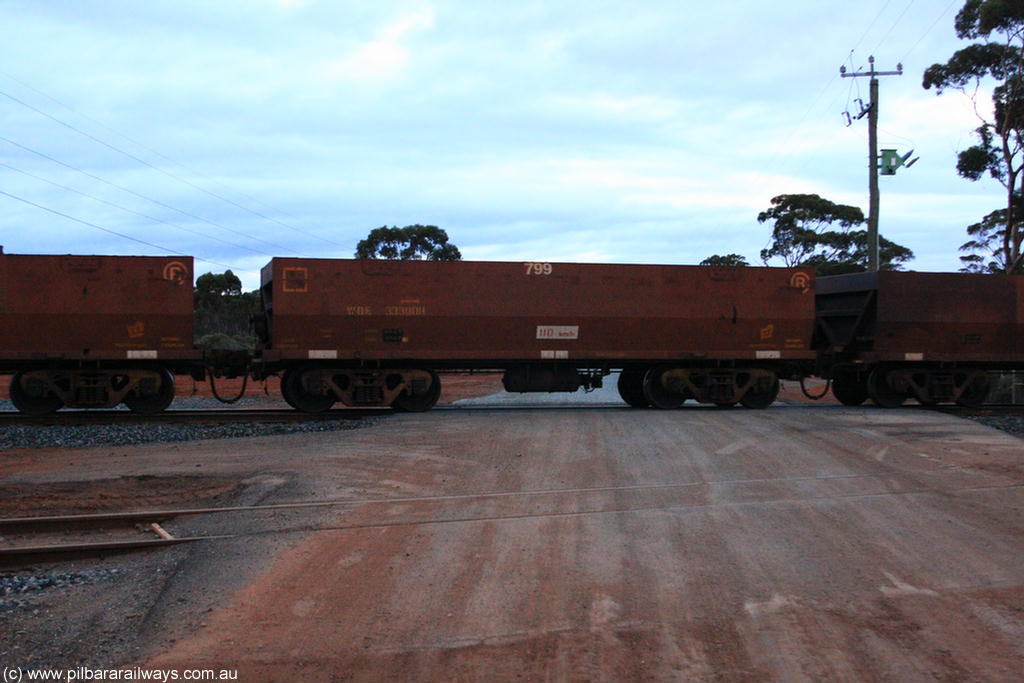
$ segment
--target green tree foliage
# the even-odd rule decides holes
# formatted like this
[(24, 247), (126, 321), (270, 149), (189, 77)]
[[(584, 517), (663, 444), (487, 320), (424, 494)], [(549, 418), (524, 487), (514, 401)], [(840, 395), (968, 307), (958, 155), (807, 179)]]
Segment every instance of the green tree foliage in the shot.
[[(975, 181), (988, 175), (1001, 183), (1007, 192), (1007, 207), (991, 213), (980, 222), (968, 228), (971, 239), (960, 248), (969, 254), (960, 258), (966, 271), (988, 272), (994, 267), (1005, 272), (1021, 271), (1023, 233), (1019, 206), (1024, 186), (1024, 36), (1024, 3), (1019, 0), (967, 0), (955, 18), (955, 29), (959, 39), (977, 41), (958, 51), (944, 64), (933, 64), (924, 73), (922, 86), (926, 89), (935, 88), (940, 95), (944, 89), (957, 89), (972, 99), (981, 124), (975, 131), (978, 143), (958, 154), (957, 171), (962, 177)], [(996, 84), (992, 92), (993, 109), (990, 114), (983, 114), (978, 98), (980, 87), (984, 79), (992, 79)]]
[(701, 261), (699, 265), (704, 266), (729, 267), (750, 266), (746, 259), (741, 255), (735, 254), (721, 255), (715, 254)]
[[(771, 201), (772, 207), (758, 215), (758, 222), (774, 221), (770, 246), (761, 251), (761, 258), (766, 264), (772, 259), (781, 259), (786, 266), (813, 266), (818, 275), (830, 275), (866, 271), (868, 266), (868, 230), (853, 230), (866, 222), (863, 213), (858, 207), (836, 204), (815, 194), (788, 194), (774, 197)], [(895, 270), (914, 257), (911, 251), (880, 236), (879, 255), (880, 267), (885, 270)]]
[(261, 308), (258, 292), (243, 293), (241, 281), (230, 269), (221, 274), (207, 273), (197, 278), (194, 293), (195, 335), (197, 344), (209, 348), (234, 350), (252, 348), (256, 342), (250, 330), (250, 316)]
[(355, 254), (356, 259), (391, 259), (448, 261), (461, 260), (461, 253), (455, 245), (449, 243), (447, 233), (436, 226), (415, 224), (401, 228), (382, 226), (371, 231), (366, 239), (359, 242)]
[[(1007, 224), (1006, 209), (998, 209), (985, 216), (981, 221), (967, 227), (967, 232), (971, 239), (960, 247), (961, 251), (967, 253), (959, 258), (963, 264), (961, 270), (965, 272), (986, 273), (1001, 273), (1005, 272), (1024, 273), (1024, 263), (1018, 263), (1016, 267), (1008, 269), (1005, 260), (1004, 241), (1005, 229)], [(1024, 201), (1019, 195), (1014, 201), (1014, 209), (1017, 213), (1014, 222), (1020, 224), (1024, 219)]]

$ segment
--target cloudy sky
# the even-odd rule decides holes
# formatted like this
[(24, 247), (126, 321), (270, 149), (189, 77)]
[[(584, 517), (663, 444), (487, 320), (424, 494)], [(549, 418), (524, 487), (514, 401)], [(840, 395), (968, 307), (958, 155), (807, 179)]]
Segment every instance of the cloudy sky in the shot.
[(964, 46), (951, 27), (963, 0), (867, 0), (861, 3), (804, 0), (644, 1), (292, 0), (126, 1), (0, 0), (0, 211), (0, 242), (7, 253), (191, 254), (198, 272), (235, 270), (249, 289), (258, 285), (258, 269), (273, 256), (351, 257), (358, 241), (379, 225), (435, 224), (445, 229), (467, 259), (694, 264), (711, 254), (740, 253), (756, 264), (771, 232), (755, 219), (777, 194), (807, 192), (868, 209), (867, 118), (848, 127), (842, 113), (857, 113), (868, 98), (868, 79), (839, 78), (839, 66), (859, 71), (873, 53), (881, 71), (904, 65), (904, 76), (881, 78), (880, 145), (921, 156), (917, 165), (881, 180), (881, 232), (916, 252), (915, 270), (956, 270), (965, 227), (1003, 203), (1003, 189), (992, 180), (972, 183), (955, 175), (955, 153), (971, 144), (976, 114), (963, 94), (922, 90), (921, 72)]

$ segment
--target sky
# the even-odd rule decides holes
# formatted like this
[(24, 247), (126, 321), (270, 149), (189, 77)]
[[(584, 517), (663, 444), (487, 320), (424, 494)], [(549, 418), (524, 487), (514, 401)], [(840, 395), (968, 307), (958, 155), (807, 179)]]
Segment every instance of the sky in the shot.
[[(674, 1), (300, 0), (0, 0), (0, 243), (6, 253), (193, 255), (197, 273), (235, 271), (246, 290), (259, 287), (259, 269), (275, 256), (352, 258), (357, 243), (376, 227), (430, 224), (444, 228), (467, 260), (693, 264), (713, 254), (739, 253), (758, 266), (772, 227), (756, 220), (777, 194), (812, 193), (868, 211), (868, 118), (847, 123), (868, 99), (868, 78), (841, 78), (839, 70), (864, 71), (872, 54), (878, 71), (903, 66), (903, 75), (880, 77), (879, 146), (921, 157), (915, 165), (881, 180), (880, 233), (916, 253), (908, 268), (925, 271), (956, 271), (966, 227), (1005, 203), (1005, 191), (995, 180), (968, 181), (955, 174), (956, 153), (970, 146), (979, 121), (971, 100), (955, 90), (938, 95), (921, 87), (922, 71), (968, 44), (956, 38), (952, 23), (964, 0), (773, 0)], [(981, 112), (991, 111), (983, 90)]]

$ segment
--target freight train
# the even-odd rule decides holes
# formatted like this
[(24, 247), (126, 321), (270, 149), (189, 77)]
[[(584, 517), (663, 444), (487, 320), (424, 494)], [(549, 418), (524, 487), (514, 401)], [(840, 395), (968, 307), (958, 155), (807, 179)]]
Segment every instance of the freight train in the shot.
[(389, 406), (402, 411), (428, 411), (440, 397), (442, 372), (499, 371), (507, 392), (567, 392), (598, 387), (614, 372), (622, 400), (634, 407), (676, 408), (688, 400), (723, 406), (767, 407), (777, 398), (780, 379), (826, 378), (840, 402), (894, 407), (911, 398), (925, 404), (951, 401), (972, 406), (985, 400), (991, 371), (1024, 368), (1024, 279), (1015, 276), (888, 272), (817, 278), (810, 268), (724, 267), (526, 262), (455, 262), (274, 258), (261, 272), (262, 311), (253, 321), (258, 343), (253, 352), (224, 353), (193, 344), (193, 260), (187, 257), (54, 256), (0, 253), (0, 374), (11, 374), (10, 397), (17, 410), (38, 415), (59, 409), (125, 406), (140, 414), (163, 411), (173, 399), (176, 374), (211, 379), (243, 372), (257, 380), (279, 374), (283, 399), (298, 411), (321, 412), (339, 403), (349, 406)]

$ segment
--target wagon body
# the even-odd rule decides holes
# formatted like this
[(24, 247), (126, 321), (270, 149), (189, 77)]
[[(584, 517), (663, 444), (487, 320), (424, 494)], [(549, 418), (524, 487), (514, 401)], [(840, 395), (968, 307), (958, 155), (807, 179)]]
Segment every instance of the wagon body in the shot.
[(840, 358), (868, 363), (902, 362), (979, 363), (992, 365), (1024, 363), (1024, 277), (990, 274), (893, 272), (884, 271), (818, 278), (816, 288), (817, 309), (820, 322), (819, 345)]
[(189, 372), (200, 379), (203, 375), (203, 353), (193, 345), (192, 257), (169, 257), (16, 255), (0, 253), (0, 372), (13, 374), (9, 387), (10, 399), (21, 412), (43, 415), (64, 406), (79, 408), (111, 407), (123, 402), (135, 412), (154, 413), (164, 410), (174, 398), (174, 373)]
[(198, 357), (193, 342), (192, 257), (72, 256), (0, 254), (0, 365), (9, 367), (30, 362), (57, 360), (100, 361), (187, 359)]
[(494, 262), (437, 262), (274, 258), (262, 271), (263, 294), (268, 314), (267, 359), (328, 359), (346, 362), (418, 360), (436, 367), (478, 367), (530, 361), (554, 361), (582, 366), (605, 363), (616, 366), (639, 361), (807, 360), (814, 357), (809, 344), (813, 327), (813, 274), (806, 269)]
[(970, 406), (983, 403), (989, 392), (992, 371), (1024, 369), (1024, 278), (1009, 275), (949, 273), (877, 272), (818, 278), (816, 296), (817, 326), (814, 345), (819, 354), (819, 374), (832, 380), (833, 393), (841, 402), (855, 406), (870, 397), (877, 405), (894, 408), (910, 397), (926, 405), (951, 401)]

